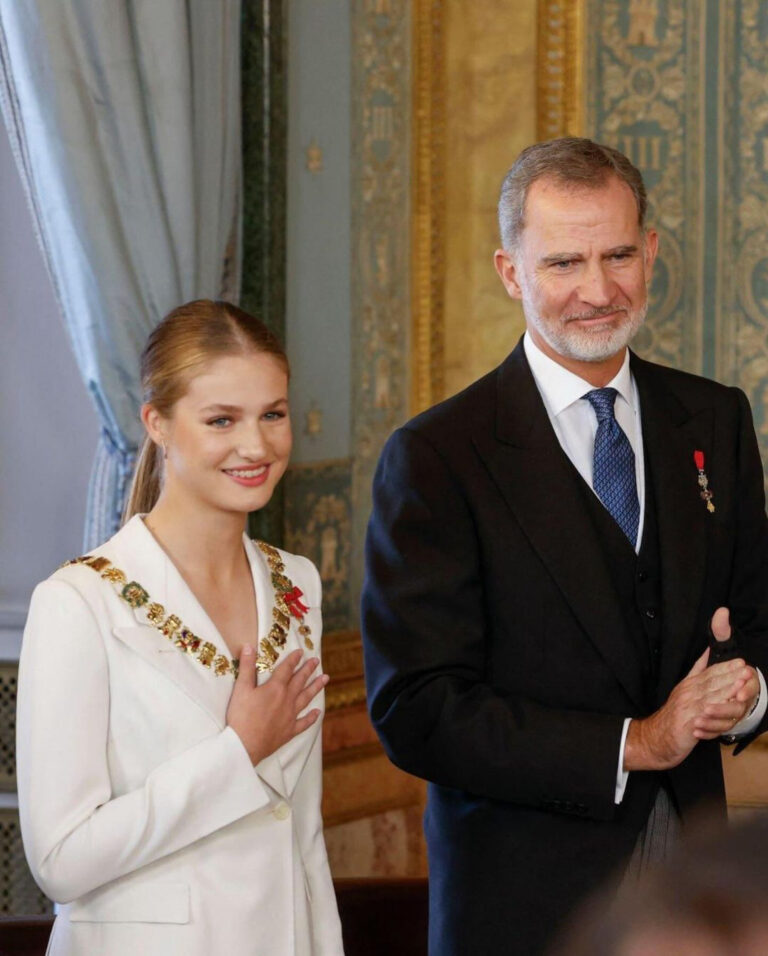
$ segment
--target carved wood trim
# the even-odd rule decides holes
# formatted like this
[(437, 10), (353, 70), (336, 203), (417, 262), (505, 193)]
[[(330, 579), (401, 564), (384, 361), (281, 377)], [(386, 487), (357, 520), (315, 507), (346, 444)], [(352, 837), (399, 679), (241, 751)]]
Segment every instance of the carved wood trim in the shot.
[(443, 0), (414, 0), (412, 50), (413, 130), (411, 241), (412, 326), (411, 411), (415, 414), (443, 398), (444, 380), (444, 328), (443, 299), (445, 261), (444, 244), (444, 67)]
[(586, 13), (584, 0), (539, 0), (538, 11), (537, 115), (537, 132), (539, 141), (566, 135), (584, 135), (583, 58)]

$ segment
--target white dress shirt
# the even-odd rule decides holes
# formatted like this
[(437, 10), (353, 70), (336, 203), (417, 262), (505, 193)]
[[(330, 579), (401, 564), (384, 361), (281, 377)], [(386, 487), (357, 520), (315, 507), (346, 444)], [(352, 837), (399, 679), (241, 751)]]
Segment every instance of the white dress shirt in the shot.
[[(523, 344), (526, 357), (552, 426), (562, 448), (589, 487), (593, 488), (593, 467), (594, 441), (598, 425), (595, 411), (584, 395), (595, 387), (568, 370), (541, 351), (526, 331)], [(630, 370), (630, 357), (627, 349), (621, 368), (607, 386), (616, 389), (615, 418), (626, 435), (634, 452), (637, 490), (640, 509), (636, 550), (640, 549), (645, 515), (645, 477), (640, 405), (637, 387)], [(756, 668), (760, 684), (760, 693), (756, 709), (733, 727), (731, 734), (744, 735), (755, 729), (764, 715), (768, 704), (765, 681), (761, 672)], [(629, 773), (623, 769), (626, 738), (631, 718), (625, 718), (618, 758), (615, 801), (619, 804), (623, 798)]]

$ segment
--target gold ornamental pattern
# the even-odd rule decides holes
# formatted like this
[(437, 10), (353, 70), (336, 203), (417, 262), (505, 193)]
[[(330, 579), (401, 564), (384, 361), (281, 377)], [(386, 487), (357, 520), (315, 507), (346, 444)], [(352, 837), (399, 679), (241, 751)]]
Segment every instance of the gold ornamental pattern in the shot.
[[(147, 624), (158, 630), (180, 650), (190, 655), (203, 666), (212, 670), (216, 676), (232, 675), (237, 677), (239, 661), (222, 654), (216, 645), (199, 637), (186, 627), (178, 615), (168, 612), (162, 604), (153, 601), (147, 590), (137, 581), (128, 579), (127, 574), (104, 556), (85, 555), (66, 562), (61, 566), (82, 565), (90, 568), (111, 585), (120, 598), (134, 610), (142, 613)], [(312, 649), (311, 628), (303, 621), (307, 609), (301, 602), (303, 594), (285, 574), (285, 567), (278, 550), (265, 542), (255, 541), (256, 545), (265, 556), (270, 572), (274, 595), (271, 626), (268, 635), (261, 640), (255, 666), (259, 672), (271, 672), (285, 646), (292, 617), (298, 620), (298, 631), (307, 649)]]

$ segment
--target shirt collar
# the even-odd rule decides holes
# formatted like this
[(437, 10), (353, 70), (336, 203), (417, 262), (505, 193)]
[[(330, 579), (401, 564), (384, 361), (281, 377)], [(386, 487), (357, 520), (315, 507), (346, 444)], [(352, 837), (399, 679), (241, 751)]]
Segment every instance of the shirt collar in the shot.
[[(570, 371), (549, 357), (535, 344), (526, 330), (523, 343), (525, 354), (538, 389), (548, 409), (555, 417), (590, 391), (594, 389), (593, 385)], [(627, 348), (622, 366), (614, 378), (605, 386), (614, 388), (630, 407), (634, 408), (632, 381), (629, 350)]]

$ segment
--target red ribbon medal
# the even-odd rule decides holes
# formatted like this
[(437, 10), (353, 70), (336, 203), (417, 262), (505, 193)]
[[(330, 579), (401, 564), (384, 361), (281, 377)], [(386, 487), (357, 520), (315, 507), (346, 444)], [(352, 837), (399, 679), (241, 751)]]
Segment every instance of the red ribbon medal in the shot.
[(698, 472), (698, 484), (700, 488), (700, 497), (705, 501), (707, 509), (710, 513), (715, 512), (715, 506), (713, 500), (713, 493), (709, 487), (709, 483), (708, 478), (704, 470), (705, 460), (703, 451), (699, 450), (695, 450), (693, 455), (696, 468)]
[(303, 592), (295, 586), (291, 591), (284, 592), (283, 597), (291, 614), (297, 619), (302, 620), (309, 608), (302, 603)]

